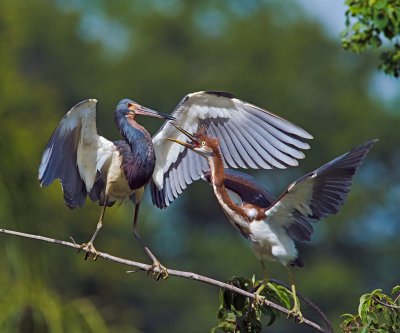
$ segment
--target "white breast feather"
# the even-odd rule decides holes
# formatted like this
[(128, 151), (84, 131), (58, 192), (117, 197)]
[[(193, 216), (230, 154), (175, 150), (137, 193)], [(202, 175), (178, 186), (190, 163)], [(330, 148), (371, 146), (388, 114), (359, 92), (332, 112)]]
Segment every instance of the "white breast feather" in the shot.
[(281, 226), (273, 225), (272, 223), (268, 223), (268, 219), (265, 221), (253, 221), (250, 225), (250, 230), (251, 234), (250, 239), (254, 243), (253, 248), (259, 258), (269, 260), (276, 260), (285, 266), (290, 262), (296, 259), (298, 254), (293, 241), (286, 233), (286, 232)]
[(121, 167), (121, 157), (117, 151), (115, 151), (112, 156), (112, 158), (110, 166), (107, 177), (106, 191), (106, 195), (108, 196), (113, 200), (123, 200), (129, 197), (134, 191), (131, 190), (125, 175)]
[(254, 208), (244, 208), (245, 211), (250, 220), (252, 220), (258, 215), (258, 211)]

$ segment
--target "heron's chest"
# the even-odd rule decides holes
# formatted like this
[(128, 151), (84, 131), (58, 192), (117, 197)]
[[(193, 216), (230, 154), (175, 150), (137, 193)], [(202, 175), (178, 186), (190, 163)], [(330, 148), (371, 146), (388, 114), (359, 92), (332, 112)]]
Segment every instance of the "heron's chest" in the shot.
[(107, 177), (106, 190), (106, 194), (107, 196), (116, 200), (123, 200), (129, 197), (133, 193), (134, 189), (131, 189), (129, 185), (128, 180), (122, 167), (122, 158), (118, 152), (114, 152), (108, 173)]
[(250, 234), (249, 240), (251, 240), (253, 249), (256, 255), (261, 259), (266, 259), (272, 261), (278, 260), (280, 262), (284, 265), (294, 260), (298, 254), (293, 241), (287, 234), (285, 230), (282, 226), (271, 223), (270, 224), (267, 217), (265, 220), (256, 220), (249, 224)]
[(154, 149), (151, 142), (138, 142), (133, 145), (123, 141), (121, 141), (116, 144), (120, 159), (120, 167), (129, 185), (130, 189), (137, 189), (142, 187), (147, 184), (151, 177), (155, 166), (155, 158)]

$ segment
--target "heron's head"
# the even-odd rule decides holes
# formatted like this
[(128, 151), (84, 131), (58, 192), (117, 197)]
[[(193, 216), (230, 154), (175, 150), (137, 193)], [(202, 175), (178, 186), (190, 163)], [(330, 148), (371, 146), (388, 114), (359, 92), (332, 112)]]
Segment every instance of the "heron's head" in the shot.
[(134, 118), (138, 115), (142, 115), (171, 120), (175, 119), (175, 118), (169, 115), (161, 113), (151, 109), (145, 107), (129, 99), (122, 99), (118, 104), (115, 111), (116, 116), (122, 117), (123, 116), (128, 116), (132, 118)]
[(180, 144), (205, 157), (211, 157), (215, 155), (215, 154), (219, 152), (219, 143), (217, 138), (210, 137), (206, 133), (206, 128), (204, 127), (201, 128), (193, 135), (189, 133), (175, 124), (171, 123), (174, 126), (181, 132), (190, 139), (190, 142), (184, 142), (176, 139), (170, 138), (166, 139)]

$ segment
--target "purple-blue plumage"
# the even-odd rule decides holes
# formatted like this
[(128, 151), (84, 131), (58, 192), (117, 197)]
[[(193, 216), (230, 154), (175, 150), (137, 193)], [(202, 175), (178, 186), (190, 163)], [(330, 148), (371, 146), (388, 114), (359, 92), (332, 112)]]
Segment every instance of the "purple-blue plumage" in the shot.
[(141, 141), (135, 144), (131, 144), (127, 141), (122, 140), (116, 141), (114, 143), (118, 150), (122, 159), (121, 166), (128, 181), (129, 187), (132, 189), (137, 189), (142, 187), (147, 184), (151, 177), (155, 166), (155, 156), (153, 147), (150, 139), (150, 144), (146, 146), (146, 142)]
[(147, 130), (138, 124), (131, 115), (127, 112), (125, 100), (122, 100), (119, 104), (114, 114), (114, 120), (122, 136), (126, 140), (122, 140), (113, 142), (117, 148), (122, 159), (121, 165), (131, 189), (137, 189), (142, 187), (147, 184), (151, 177), (155, 166), (155, 155), (151, 137)]

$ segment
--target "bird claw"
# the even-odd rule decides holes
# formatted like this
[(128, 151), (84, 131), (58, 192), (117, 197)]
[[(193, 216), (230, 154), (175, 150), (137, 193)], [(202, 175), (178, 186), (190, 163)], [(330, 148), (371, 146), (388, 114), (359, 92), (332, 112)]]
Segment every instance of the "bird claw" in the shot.
[(292, 310), (289, 311), (287, 318), (293, 317), (296, 323), (302, 323), (304, 320), (303, 316), (300, 310), (300, 303), (296, 293), (296, 289), (294, 283), (292, 283), (291, 287), (291, 291), (293, 298), (294, 305), (293, 306)]
[(289, 318), (293, 317), (296, 323), (302, 323), (304, 320), (303, 316), (300, 310), (296, 305), (288, 314), (287, 318)]
[(161, 278), (164, 280), (168, 278), (169, 274), (167, 269), (157, 261), (155, 261), (151, 266), (147, 272), (147, 274), (152, 274), (153, 278), (157, 281)]
[(266, 297), (260, 295), (262, 291), (263, 291), (266, 286), (265, 282), (264, 284), (263, 282), (257, 289), (255, 293), (254, 292), (255, 300), (254, 298), (255, 303), (259, 306), (261, 306), (265, 303)]
[(87, 260), (88, 258), (91, 254), (93, 255), (93, 259), (94, 261), (97, 260), (97, 259), (100, 254), (100, 252), (95, 249), (92, 242), (88, 242), (90, 243), (84, 243), (80, 245), (80, 247), (77, 252), (78, 253), (82, 250), (86, 252), (85, 255), (84, 260)]
[(256, 293), (255, 294), (255, 298), (254, 300), (258, 306), (260, 306), (264, 305), (266, 298), (265, 296), (262, 296)]

